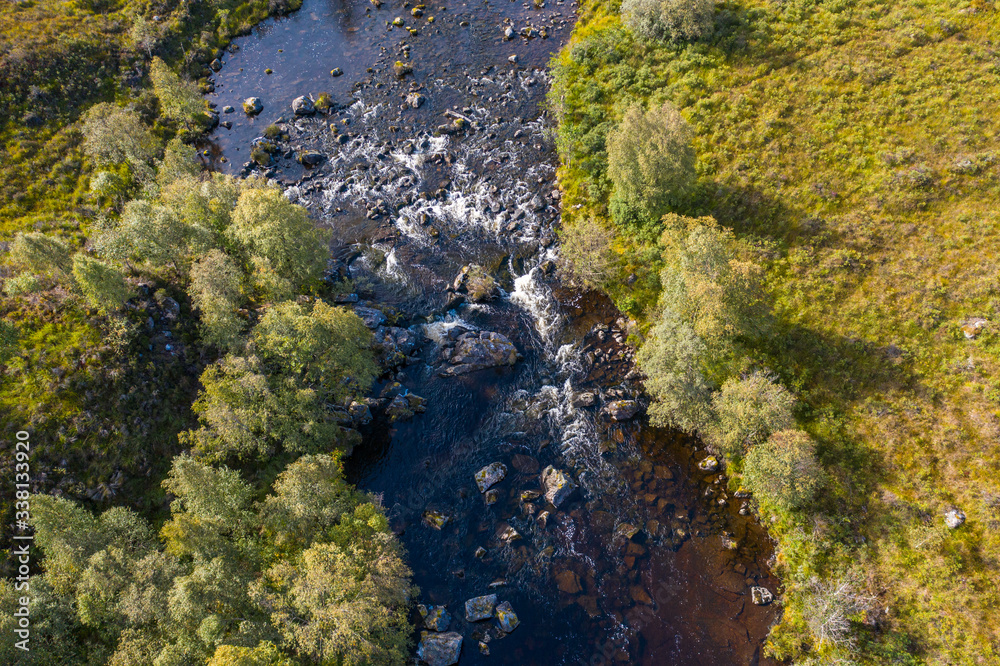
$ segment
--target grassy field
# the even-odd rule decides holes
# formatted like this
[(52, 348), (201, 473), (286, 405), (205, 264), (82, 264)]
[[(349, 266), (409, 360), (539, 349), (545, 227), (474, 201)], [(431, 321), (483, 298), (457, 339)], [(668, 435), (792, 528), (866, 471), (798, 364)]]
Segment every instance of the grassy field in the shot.
[[(571, 42), (554, 61), (555, 81), (550, 100), (558, 119), (565, 224), (571, 226), (590, 216), (608, 220), (605, 137), (630, 104), (671, 101), (695, 127), (699, 193), (684, 214), (711, 215), (753, 244), (766, 268), (779, 326), (761, 358), (799, 398), (797, 421), (818, 440), (828, 488), (810, 511), (773, 517), (786, 612), (769, 645), (777, 656), (863, 663), (1000, 664), (1000, 623), (996, 616), (1000, 570), (1000, 289), (1000, 53), (993, 41), (1000, 32), (1000, 17), (992, 2), (829, 0), (727, 3), (717, 5), (714, 34), (693, 44), (656, 44), (636, 38), (623, 26), (615, 3), (588, 0)], [(850, 575), (879, 600), (875, 611), (853, 618), (853, 640), (839, 645), (819, 641), (810, 622), (817, 579), (831, 581)], [(618, 274), (604, 286), (622, 308), (640, 319), (650, 316), (658, 294), (658, 247), (620, 234), (614, 243), (620, 259)], [(968, 518), (956, 531), (944, 527), (944, 512), (959, 507)], [(973, 339), (962, 331), (975, 317), (988, 322)]]

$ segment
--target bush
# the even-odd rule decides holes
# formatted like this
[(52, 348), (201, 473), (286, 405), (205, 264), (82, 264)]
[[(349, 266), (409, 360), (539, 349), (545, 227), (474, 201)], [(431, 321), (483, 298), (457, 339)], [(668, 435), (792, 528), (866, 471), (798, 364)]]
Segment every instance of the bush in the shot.
[(228, 348), (235, 344), (243, 327), (243, 322), (236, 312), (239, 305), (242, 274), (230, 258), (218, 250), (212, 250), (192, 264), (188, 292), (195, 307), (199, 309), (204, 341), (222, 348)]
[(822, 581), (815, 577), (809, 582), (803, 613), (807, 623), (819, 647), (842, 646), (854, 645), (851, 635), (851, 619), (875, 608), (876, 598), (872, 595), (858, 591), (857, 575), (831, 581)]
[(157, 150), (158, 142), (136, 111), (107, 103), (101, 103), (90, 108), (84, 118), (83, 128), (85, 153), (99, 166), (112, 166), (127, 163), (133, 170), (133, 175), (142, 181), (152, 176), (152, 171), (149, 165)]
[(197, 87), (192, 83), (182, 79), (159, 58), (154, 56), (151, 64), (150, 75), (153, 83), (154, 91), (160, 102), (162, 114), (168, 118), (182, 122), (187, 127), (191, 127), (196, 117), (199, 118), (206, 112), (207, 106)]
[(13, 263), (37, 274), (54, 274), (58, 276), (69, 274), (72, 266), (69, 249), (65, 242), (57, 238), (36, 232), (30, 233), (19, 233), (15, 236), (10, 253)]
[(723, 385), (720, 392), (712, 397), (716, 420), (705, 434), (707, 443), (717, 452), (731, 458), (740, 458), (754, 446), (764, 443), (771, 434), (794, 426), (792, 410), (795, 400), (794, 396), (774, 381), (773, 377), (763, 372), (755, 372), (742, 379), (729, 379)]
[(77, 284), (89, 304), (104, 311), (114, 311), (121, 307), (132, 294), (131, 288), (117, 269), (99, 260), (79, 253), (73, 256), (73, 265), (72, 272)]
[(688, 196), (695, 179), (695, 154), (692, 146), (693, 130), (672, 104), (665, 103), (645, 111), (638, 105), (631, 107), (607, 138), (608, 174), (614, 186), (611, 204), (613, 218), (618, 227), (628, 228), (634, 232), (658, 232), (660, 216), (673, 208), (677, 208)]
[(744, 460), (743, 479), (747, 488), (763, 503), (784, 511), (789, 511), (802, 507), (812, 499), (819, 486), (822, 471), (815, 454), (816, 444), (806, 433), (796, 430), (783, 430), (774, 434), (765, 443), (751, 449)]
[(691, 41), (707, 35), (712, 31), (715, 0), (622, 0), (621, 11), (624, 21), (633, 32), (645, 38), (667, 41)]
[(610, 278), (615, 259), (612, 243), (614, 238), (613, 232), (591, 217), (563, 227), (561, 235), (562, 243), (561, 248), (563, 265), (574, 282), (593, 289), (599, 288)]
[(4, 282), (4, 292), (9, 296), (17, 296), (30, 294), (42, 290), (42, 284), (35, 274), (25, 272), (8, 279)]

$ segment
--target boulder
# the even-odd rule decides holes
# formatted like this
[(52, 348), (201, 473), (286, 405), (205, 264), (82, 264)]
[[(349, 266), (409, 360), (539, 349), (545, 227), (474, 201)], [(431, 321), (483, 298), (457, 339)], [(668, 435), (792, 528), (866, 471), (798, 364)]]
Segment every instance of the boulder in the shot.
[(618, 422), (628, 420), (634, 417), (641, 409), (641, 405), (637, 402), (633, 400), (615, 400), (605, 405), (603, 412), (613, 420)]
[(596, 395), (592, 392), (580, 392), (573, 395), (571, 399), (571, 403), (573, 407), (578, 408), (590, 407), (596, 404)]
[(501, 629), (506, 633), (512, 632), (520, 623), (519, 619), (508, 601), (504, 601), (496, 606), (495, 611), (498, 623)]
[(562, 504), (575, 492), (576, 486), (568, 475), (563, 471), (555, 468), (549, 464), (541, 473), (541, 483), (546, 500), (558, 508)]
[(958, 509), (952, 509), (945, 513), (945, 522), (948, 528), (952, 529), (956, 529), (962, 525), (963, 525), (966, 519), (965, 513)]
[(507, 472), (507, 468), (503, 463), (497, 462), (493, 462), (479, 470), (475, 475), (475, 481), (481, 493), (485, 493), (491, 487), (505, 478)]
[(300, 96), (294, 99), (291, 106), (294, 113), (299, 116), (305, 116), (314, 114), (316, 109), (313, 100), (306, 96)]
[(426, 523), (430, 526), (440, 531), (449, 521), (450, 517), (439, 511), (433, 510), (428, 510), (424, 512), (423, 517)]
[(464, 293), (471, 302), (482, 302), (492, 300), (499, 296), (499, 290), (494, 279), (482, 266), (472, 264), (464, 267), (453, 283), (453, 290)]
[(494, 367), (513, 366), (521, 357), (516, 347), (506, 336), (495, 332), (480, 331), (465, 333), (458, 338), (454, 350), (449, 359), (450, 366), (439, 372), (443, 376), (455, 376)]
[(444, 606), (434, 606), (426, 607), (422, 605), (417, 607), (423, 619), (425, 628), (434, 631), (442, 632), (446, 631), (451, 622), (451, 617)]
[(416, 109), (420, 108), (426, 100), (425, 96), (419, 93), (411, 92), (405, 97), (405, 106)]
[(314, 151), (306, 151), (299, 154), (297, 158), (297, 161), (304, 166), (311, 167), (317, 166), (325, 160), (325, 156), (321, 153)]
[(374, 346), (378, 354), (378, 363), (385, 369), (391, 369), (406, 362), (407, 357), (415, 351), (420, 341), (419, 335), (412, 330), (399, 327), (378, 326), (374, 332)]
[(497, 535), (500, 540), (508, 544), (521, 539), (521, 534), (513, 527), (509, 525), (505, 525), (498, 531)]
[(523, 473), (533, 474), (538, 472), (540, 468), (538, 460), (531, 456), (524, 454), (516, 454), (512, 457), (511, 464), (516, 470)]
[(331, 76), (335, 77), (339, 77), (343, 74), (343, 70), (341, 68), (337, 67), (331, 70)]
[(717, 470), (719, 466), (718, 459), (714, 456), (709, 455), (698, 463), (698, 467), (701, 471), (708, 472), (713, 472)]
[(250, 97), (243, 101), (243, 110), (247, 115), (251, 116), (259, 114), (263, 109), (263, 103), (258, 97)]
[(382, 312), (376, 309), (360, 306), (355, 307), (355, 312), (363, 321), (369, 329), (376, 329), (386, 322), (386, 317)]
[(348, 411), (349, 414), (353, 423), (357, 425), (366, 425), (372, 421), (372, 415), (368, 405), (360, 402), (355, 401), (350, 404)]
[(766, 588), (757, 586), (751, 587), (751, 595), (752, 601), (755, 605), (762, 606), (770, 604), (774, 599), (773, 593)]
[(470, 599), (466, 602), (465, 607), (466, 621), (473, 622), (484, 620), (492, 617), (497, 603), (497, 594), (490, 594)]
[(430, 666), (449, 666), (458, 663), (463, 639), (462, 635), (456, 632), (434, 633), (422, 632), (416, 655)]
[(556, 573), (555, 578), (558, 589), (562, 592), (573, 595), (580, 593), (582, 589), (578, 575), (569, 569), (565, 569)]

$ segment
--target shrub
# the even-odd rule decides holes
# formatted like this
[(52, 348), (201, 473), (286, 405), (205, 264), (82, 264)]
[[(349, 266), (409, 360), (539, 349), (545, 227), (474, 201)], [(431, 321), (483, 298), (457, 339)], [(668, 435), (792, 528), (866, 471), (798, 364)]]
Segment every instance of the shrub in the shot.
[(659, 219), (665, 213), (681, 204), (689, 194), (695, 179), (695, 154), (692, 146), (693, 130), (672, 104), (665, 103), (645, 111), (638, 105), (631, 107), (607, 138), (608, 174), (614, 186), (611, 203), (612, 217), (617, 225), (635, 232), (656, 232), (659, 228)]
[(73, 265), (72, 272), (77, 284), (90, 305), (104, 311), (114, 311), (121, 307), (131, 295), (132, 291), (121, 273), (113, 267), (99, 260), (79, 253), (73, 256)]
[(8, 279), (4, 282), (4, 292), (9, 296), (19, 296), (34, 293), (42, 289), (42, 284), (35, 274), (25, 272)]
[(848, 646), (854, 643), (850, 634), (852, 619), (874, 608), (876, 601), (874, 596), (859, 591), (855, 575), (835, 580), (823, 581), (815, 577), (810, 580), (803, 607), (803, 615), (819, 647), (840, 646)]
[(190, 274), (191, 280), (188, 290), (192, 302), (199, 311), (203, 333), (203, 339), (210, 344), (223, 348), (232, 347), (239, 338), (243, 323), (236, 311), (239, 305), (242, 274), (230, 258), (218, 250), (212, 250), (193, 263)]
[(69, 249), (65, 242), (57, 238), (36, 232), (16, 234), (10, 252), (11, 258), (14, 263), (34, 273), (64, 275), (68, 274), (72, 268)]
[(812, 499), (819, 485), (822, 471), (815, 454), (816, 444), (806, 433), (796, 430), (783, 430), (772, 435), (766, 442), (751, 449), (744, 459), (744, 483), (760, 501), (781, 510), (788, 511), (802, 507)]
[(612, 243), (614, 238), (613, 232), (603, 226), (596, 219), (589, 217), (572, 224), (564, 226), (561, 233), (562, 241), (561, 246), (563, 265), (573, 280), (589, 288), (598, 288), (610, 278), (615, 259)]
[(710, 33), (712, 29), (715, 0), (622, 0), (621, 11), (624, 21), (633, 32), (645, 38), (667, 41), (688, 41), (695, 40)]
[(152, 80), (155, 93), (160, 102), (162, 113), (168, 118), (182, 122), (187, 127), (191, 126), (194, 118), (202, 116), (206, 111), (206, 103), (195, 85), (188, 81), (182, 79), (159, 58), (154, 56), (151, 64), (150, 75)]
[(707, 442), (715, 451), (731, 458), (740, 458), (754, 446), (764, 443), (771, 434), (794, 426), (792, 409), (796, 398), (784, 388), (775, 382), (773, 377), (763, 372), (755, 372), (744, 378), (727, 380), (713, 399), (713, 404), (716, 420), (705, 434)]
[(157, 152), (158, 142), (143, 121), (138, 112), (107, 103), (101, 103), (90, 108), (84, 118), (83, 128), (84, 142), (84, 151), (99, 166), (103, 167), (127, 164), (133, 177), (139, 181), (145, 181), (152, 177), (153, 171), (150, 166), (150, 162)]
[(5, 365), (16, 355), (20, 353), (20, 328), (15, 324), (5, 319), (0, 319), (0, 365)]
[(637, 362), (640, 368), (647, 376), (645, 387), (654, 400), (648, 412), (654, 425), (672, 427), (691, 433), (701, 431), (711, 420), (710, 394), (711, 386), (705, 377), (702, 368), (706, 352), (704, 343), (689, 325), (684, 322), (672, 311), (665, 310), (651, 332), (651, 336), (641, 348), (637, 356)]

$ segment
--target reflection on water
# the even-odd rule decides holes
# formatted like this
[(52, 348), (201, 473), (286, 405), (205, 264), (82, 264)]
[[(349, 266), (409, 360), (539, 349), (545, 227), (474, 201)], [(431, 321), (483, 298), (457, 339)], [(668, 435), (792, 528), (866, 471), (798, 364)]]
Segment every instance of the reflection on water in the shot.
[[(540, 9), (512, 2), (448, 3), (427, 8), (419, 21), (403, 3), (386, 3), (378, 11), (366, 0), (307, 0), (302, 10), (240, 39), (215, 79), (214, 103), (236, 107), (232, 129), (219, 128), (213, 137), (213, 158), (218, 168), (263, 174), (285, 185), (289, 198), (305, 206), (334, 234), (335, 252), (364, 302), (386, 308), (423, 340), (418, 354), (375, 389), (394, 381), (428, 400), (426, 412), (396, 424), (379, 417), (364, 429), (365, 442), (348, 461), (348, 475), (363, 489), (379, 494), (410, 558), (422, 604), (447, 604), (464, 639), (462, 664), (760, 664), (759, 650), (777, 609), (750, 605), (749, 584), (777, 585), (768, 572), (769, 543), (759, 526), (741, 517), (720, 476), (698, 472), (695, 444), (647, 426), (641, 418), (615, 423), (602, 409), (613, 400), (639, 397), (623, 321), (607, 299), (570, 290), (558, 282), (556, 159), (543, 103), (548, 79), (543, 66), (568, 35), (573, 9), (558, 2)], [(440, 348), (464, 329), (503, 332), (525, 356), (515, 367), (442, 378)], [(467, 623), (462, 612), (464, 600), (491, 592), (512, 603), (523, 624), (504, 637), (493, 622)], [(455, 300), (447, 288), (469, 262), (483, 265), (499, 281), (499, 299), (472, 304)], [(558, 511), (533, 495), (547, 464), (566, 471), (580, 488)], [(287, 134), (272, 166), (244, 168), (251, 144), (274, 121)], [(295, 96), (329, 91), (337, 105), (329, 114), (293, 119), (290, 105)], [(472, 475), (491, 462), (503, 462), (508, 470), (491, 505), (479, 491)], [(549, 39), (502, 38), (505, 26), (546, 28)], [(244, 97), (259, 96), (266, 106), (258, 118), (247, 118), (239, 108)], [(305, 171), (294, 159), (306, 150), (323, 153), (319, 166)], [(440, 531), (422, 520), (429, 509), (450, 518)], [(391, 70), (396, 59), (412, 64), (415, 72), (401, 80)], [(419, 109), (403, 103), (410, 92), (424, 97)], [(417, 35), (387, 25), (398, 15)]]

